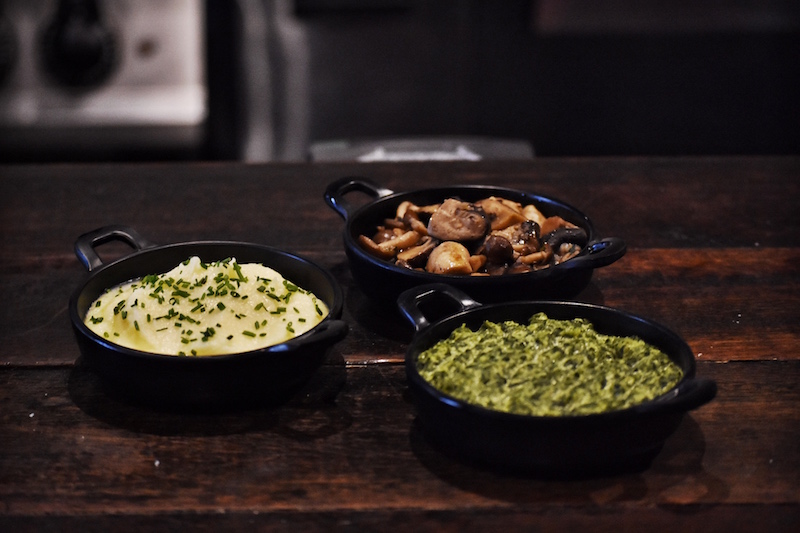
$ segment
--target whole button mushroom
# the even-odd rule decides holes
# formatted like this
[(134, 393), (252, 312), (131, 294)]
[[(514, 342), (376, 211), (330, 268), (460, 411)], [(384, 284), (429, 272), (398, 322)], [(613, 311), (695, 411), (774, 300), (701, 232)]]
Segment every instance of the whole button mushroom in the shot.
[(489, 224), (484, 213), (472, 204), (451, 198), (444, 201), (441, 205), (432, 215), (428, 224), (428, 235), (444, 241), (472, 241), (483, 237), (488, 232)]
[(484, 244), (485, 255), (487, 256), (488, 261), (498, 264), (507, 263), (513, 261), (514, 250), (510, 241), (505, 237), (498, 235), (489, 235)]
[(426, 265), (426, 270), (433, 273), (455, 275), (468, 275), (472, 273), (472, 268), (470, 262), (470, 254), (466, 247), (459, 243), (452, 241), (447, 241), (442, 243), (431, 252)]

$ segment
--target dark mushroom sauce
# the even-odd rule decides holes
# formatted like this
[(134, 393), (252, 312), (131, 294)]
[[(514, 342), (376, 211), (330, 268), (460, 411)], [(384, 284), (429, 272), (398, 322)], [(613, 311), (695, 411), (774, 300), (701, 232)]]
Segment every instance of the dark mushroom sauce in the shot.
[(358, 242), (364, 250), (378, 258), (393, 262), (397, 266), (433, 273), (451, 275), (492, 276), (535, 271), (563, 262), (579, 254), (588, 239), (585, 230), (557, 216), (546, 217), (532, 204), (525, 205), (506, 199), (491, 196), (475, 202), (467, 202), (451, 197), (438, 204), (422, 206), (406, 201), (398, 206), (395, 217), (384, 221), (371, 236), (359, 235)]

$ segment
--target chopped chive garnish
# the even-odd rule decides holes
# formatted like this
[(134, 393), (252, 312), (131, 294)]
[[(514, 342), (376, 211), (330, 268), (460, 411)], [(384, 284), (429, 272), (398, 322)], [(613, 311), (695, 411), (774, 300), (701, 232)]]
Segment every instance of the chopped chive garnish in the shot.
[[(240, 330), (244, 336), (254, 338), (271, 338), (269, 315), (277, 315), (288, 332), (295, 334), (295, 324), (316, 323), (325, 313), (325, 306), (310, 292), (281, 277), (273, 280), (259, 276), (245, 276), (244, 269), (233, 257), (205, 263), (191, 257), (170, 273), (145, 275), (140, 279), (108, 289), (94, 304), (95, 316), (87, 312), (86, 323), (90, 325), (104, 323), (104, 316), (115, 320), (131, 320), (133, 327), (115, 332), (111, 323), (106, 333), (99, 328), (92, 328), (107, 338), (119, 337), (137, 344), (134, 336), (148, 333), (152, 335), (167, 331), (160, 342), (169, 339), (179, 345), (191, 345), (197, 342), (208, 342), (218, 333), (230, 340), (236, 339), (236, 335), (222, 329), (224, 324), (235, 319), (247, 321), (249, 310), (259, 313), (248, 324), (240, 322), (251, 329)], [(273, 305), (266, 300), (253, 302), (253, 306), (245, 308), (244, 302), (254, 295), (255, 290), (277, 302)], [(302, 303), (290, 301), (294, 294), (308, 296), (311, 301)], [(309, 307), (310, 302), (317, 316), (313, 319), (301, 316)], [(130, 309), (141, 309), (146, 313), (140, 317), (130, 313)], [(160, 321), (158, 330), (150, 323)], [(187, 355), (190, 351), (187, 347), (180, 355)], [(197, 350), (191, 350), (191, 355), (197, 355)], [(201, 273), (200, 267), (209, 271)]]

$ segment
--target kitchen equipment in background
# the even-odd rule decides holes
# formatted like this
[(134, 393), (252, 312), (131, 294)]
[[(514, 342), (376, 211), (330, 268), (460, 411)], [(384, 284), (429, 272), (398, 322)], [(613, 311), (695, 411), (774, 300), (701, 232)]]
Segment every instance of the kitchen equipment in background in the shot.
[(5, 0), (0, 5), (0, 138), (0, 160), (98, 159), (135, 158), (137, 154), (150, 158), (160, 155), (192, 157), (204, 142), (208, 105), (205, 54), (205, 3), (201, 0)]
[(309, 160), (314, 161), (402, 162), (421, 161), (476, 161), (486, 159), (531, 159), (534, 155), (534, 149), (528, 141), (519, 139), (498, 139), (475, 136), (459, 136), (457, 137), (423, 137), (383, 139), (330, 140), (313, 143), (309, 150)]

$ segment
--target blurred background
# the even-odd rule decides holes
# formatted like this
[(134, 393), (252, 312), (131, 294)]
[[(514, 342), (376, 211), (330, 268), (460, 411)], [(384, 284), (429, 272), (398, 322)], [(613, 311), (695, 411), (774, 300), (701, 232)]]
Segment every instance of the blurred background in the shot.
[(664, 155), (800, 154), (800, 3), (795, 0), (57, 0), (0, 0), (0, 162), (193, 160), (290, 161), (345, 159), (376, 160), (424, 155), (437, 158)]

